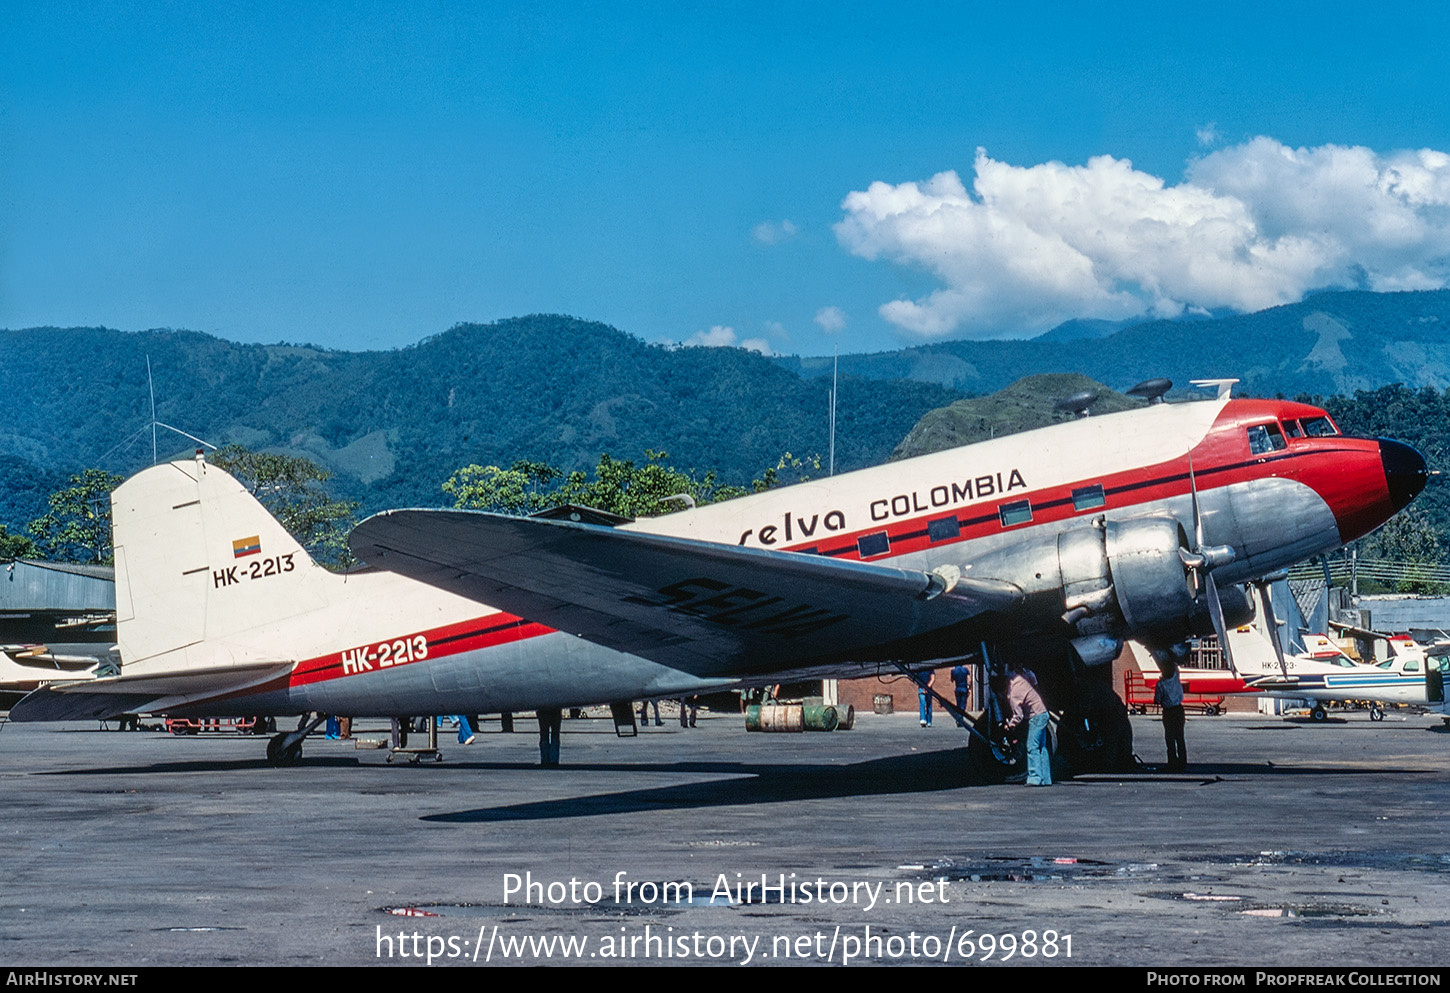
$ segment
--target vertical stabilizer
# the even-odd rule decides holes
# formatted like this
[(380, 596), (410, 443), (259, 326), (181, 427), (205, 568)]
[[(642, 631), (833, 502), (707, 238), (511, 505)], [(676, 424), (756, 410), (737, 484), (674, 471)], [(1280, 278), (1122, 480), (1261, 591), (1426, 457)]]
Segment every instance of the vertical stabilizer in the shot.
[(200, 458), (151, 467), (126, 481), (112, 495), (114, 526), (118, 639), (124, 671), (130, 673), (282, 660), (276, 658), (276, 645), (260, 635), (279, 621), (322, 608), (341, 580), (316, 564), (304, 550), (234, 477)]

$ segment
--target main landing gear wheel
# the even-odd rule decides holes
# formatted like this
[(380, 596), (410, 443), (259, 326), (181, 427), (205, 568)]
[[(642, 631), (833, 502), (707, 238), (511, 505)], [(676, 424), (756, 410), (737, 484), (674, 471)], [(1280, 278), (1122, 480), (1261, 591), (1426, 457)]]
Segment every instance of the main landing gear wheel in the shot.
[(1315, 722), (1324, 722), (1327, 718), (1327, 711), (1321, 706), (1316, 706), (1311, 710), (1310, 715), (1311, 719)]
[(1385, 718), (1385, 713), (1383, 707), (1377, 704), (1371, 704), (1369, 711), (1369, 716), (1371, 721), (1383, 721)]
[[(1009, 747), (991, 746), (974, 734), (969, 737), (967, 748), (968, 763), (972, 779), (976, 783), (992, 785), (1005, 783), (1008, 778), (1026, 772), (1025, 753), (1018, 755), (1016, 750)], [(1004, 750), (1008, 761), (1002, 761)]]
[(1058, 753), (1065, 763), (1068, 775), (1087, 772), (1117, 772), (1133, 769), (1132, 729), (1126, 707), (1111, 686), (1098, 680), (1087, 678), (1080, 681), (1073, 704), (1064, 714), (1058, 726)]

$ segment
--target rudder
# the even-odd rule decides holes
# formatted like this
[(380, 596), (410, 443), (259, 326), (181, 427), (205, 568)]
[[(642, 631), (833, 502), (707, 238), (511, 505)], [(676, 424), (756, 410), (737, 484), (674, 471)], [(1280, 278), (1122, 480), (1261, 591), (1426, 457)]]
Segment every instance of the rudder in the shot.
[(247, 635), (284, 619), (318, 609), (329, 601), (329, 590), (342, 580), (316, 564), (298, 543), (234, 477), (198, 456), (195, 460), (173, 462), (143, 470), (112, 493), (116, 572), (117, 632), (124, 672), (128, 673), (270, 661), (265, 640)]

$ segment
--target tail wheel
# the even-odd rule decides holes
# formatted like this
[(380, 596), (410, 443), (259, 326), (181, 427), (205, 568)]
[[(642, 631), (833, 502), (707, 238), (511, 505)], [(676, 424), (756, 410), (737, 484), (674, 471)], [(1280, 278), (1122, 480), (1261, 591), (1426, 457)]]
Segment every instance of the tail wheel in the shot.
[(269, 740), (266, 753), (269, 765), (278, 768), (282, 768), (294, 766), (300, 761), (302, 752), (302, 740), (288, 741), (295, 736), (289, 733), (281, 733)]

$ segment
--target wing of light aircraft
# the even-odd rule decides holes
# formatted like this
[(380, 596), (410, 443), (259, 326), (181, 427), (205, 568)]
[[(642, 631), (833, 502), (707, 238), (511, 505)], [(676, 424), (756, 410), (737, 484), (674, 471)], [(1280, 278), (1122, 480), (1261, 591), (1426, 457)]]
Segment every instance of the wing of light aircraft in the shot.
[[(1085, 740), (1102, 739), (1116, 703), (1103, 666), (1130, 636), (1160, 646), (1246, 619), (1250, 607), (1236, 586), (1367, 533), (1409, 502), (1425, 484), (1424, 459), (1398, 442), (1342, 437), (1324, 411), (1299, 403), (1222, 399), (1095, 417), (613, 528), (457, 511), (396, 511), (375, 516), (354, 529), (351, 547), (372, 569), (340, 577), (320, 568), (233, 478), (200, 459), (148, 468), (114, 492), (119, 676), (78, 684), (52, 683), (16, 705), (13, 720), (38, 720), (118, 710), (241, 716), (322, 713), (369, 716), (549, 709), (696, 693), (810, 676), (861, 676), (973, 656), (993, 670), (1014, 661), (1031, 663), (1050, 702)], [(275, 739), (269, 754), (295, 760), (303, 731)]]
[(0, 645), (0, 709), (6, 709), (34, 690), (57, 681), (68, 682), (95, 679), (97, 667), (110, 661), (108, 649), (94, 643), (70, 645)]

